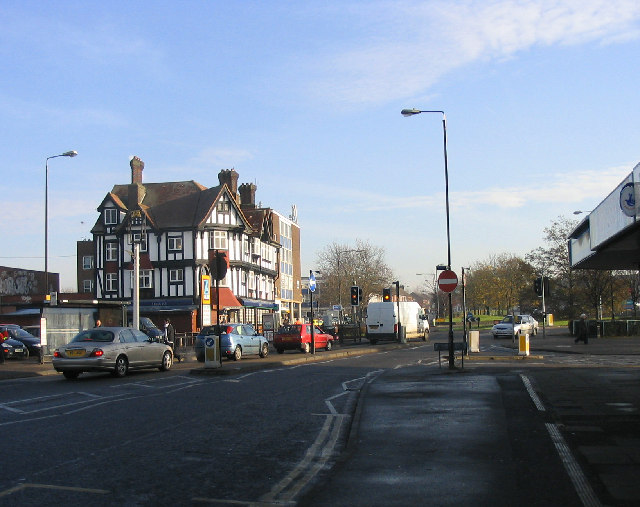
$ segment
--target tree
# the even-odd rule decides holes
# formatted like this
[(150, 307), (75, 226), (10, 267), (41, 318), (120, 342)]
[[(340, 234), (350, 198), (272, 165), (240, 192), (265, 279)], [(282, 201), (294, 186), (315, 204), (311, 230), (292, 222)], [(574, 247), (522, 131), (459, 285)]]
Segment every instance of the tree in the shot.
[(467, 278), (467, 287), (466, 294), (468, 306), (477, 310), (481, 308), (488, 313), (494, 311), (498, 313), (512, 312), (516, 309), (522, 312), (529, 312), (537, 305), (532, 285), (534, 268), (523, 259), (512, 254), (504, 253), (474, 264)]
[(545, 294), (545, 300), (547, 309), (566, 317), (573, 318), (580, 313), (576, 305), (576, 298), (575, 273), (571, 270), (567, 239), (572, 231), (577, 226), (577, 221), (560, 216), (548, 227), (544, 229), (546, 246), (537, 248), (525, 255), (525, 259), (535, 268), (536, 274), (550, 278), (552, 289), (549, 294)]
[(374, 246), (357, 238), (355, 246), (333, 243), (329, 245), (317, 255), (317, 264), (320, 271), (322, 281), (319, 285), (318, 301), (320, 306), (328, 307), (334, 304), (348, 304), (350, 287), (357, 284), (362, 290), (362, 302), (366, 305), (371, 294), (381, 294), (384, 287), (389, 287), (394, 279), (393, 272), (385, 262), (385, 252), (383, 248)]

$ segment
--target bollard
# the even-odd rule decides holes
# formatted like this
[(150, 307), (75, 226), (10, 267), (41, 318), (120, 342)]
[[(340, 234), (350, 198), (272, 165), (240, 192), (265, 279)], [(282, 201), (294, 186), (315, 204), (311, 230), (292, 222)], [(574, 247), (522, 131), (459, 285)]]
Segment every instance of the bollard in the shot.
[(528, 333), (523, 335), (521, 334), (519, 337), (519, 351), (518, 355), (529, 356), (529, 335)]
[(205, 368), (221, 368), (221, 361), (219, 347), (219, 336), (215, 335), (208, 335), (205, 340)]

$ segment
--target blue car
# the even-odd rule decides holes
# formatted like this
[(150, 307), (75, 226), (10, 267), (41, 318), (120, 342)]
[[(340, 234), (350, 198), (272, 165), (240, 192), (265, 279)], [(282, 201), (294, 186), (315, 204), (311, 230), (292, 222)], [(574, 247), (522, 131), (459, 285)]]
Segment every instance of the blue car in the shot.
[(267, 339), (256, 331), (251, 324), (230, 323), (220, 325), (204, 326), (196, 337), (195, 346), (196, 357), (198, 361), (204, 362), (205, 354), (205, 349), (204, 342), (207, 336), (216, 335), (220, 337), (221, 356), (225, 356), (230, 359), (239, 360), (246, 354), (256, 354), (263, 358), (268, 356), (269, 350), (269, 344)]

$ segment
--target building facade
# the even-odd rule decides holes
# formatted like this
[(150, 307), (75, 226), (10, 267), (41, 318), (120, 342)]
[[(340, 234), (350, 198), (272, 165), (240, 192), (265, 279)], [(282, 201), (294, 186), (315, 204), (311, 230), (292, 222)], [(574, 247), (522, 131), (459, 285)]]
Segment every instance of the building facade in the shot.
[[(280, 234), (281, 216), (269, 208), (257, 207), (255, 203), (255, 184), (245, 184), (238, 187), (238, 173), (232, 169), (219, 172), (219, 186), (208, 188), (194, 181), (187, 181), (143, 184), (142, 177), (144, 163), (135, 156), (131, 161), (131, 184), (115, 185), (97, 209), (100, 215), (93, 228), (94, 293), (98, 300), (128, 300), (134, 298), (134, 244), (138, 248), (140, 314), (149, 316), (159, 325), (165, 316), (170, 316), (178, 331), (195, 331), (204, 325), (221, 321), (254, 323), (259, 327), (263, 313), (279, 311), (283, 284), (281, 239), (290, 238)], [(286, 266), (287, 288), (285, 302), (290, 308), (296, 300), (296, 278), (299, 287), (300, 268), (299, 253), (299, 229), (296, 224), (297, 245), (284, 241), (289, 253), (284, 254), (292, 267)], [(224, 276), (217, 276), (218, 271), (225, 271)]]

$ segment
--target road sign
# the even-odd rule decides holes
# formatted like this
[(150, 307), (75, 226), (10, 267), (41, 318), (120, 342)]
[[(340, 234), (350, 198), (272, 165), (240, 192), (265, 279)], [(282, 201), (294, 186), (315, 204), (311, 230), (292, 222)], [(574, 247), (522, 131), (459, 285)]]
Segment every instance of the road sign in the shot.
[(315, 292), (316, 288), (316, 280), (313, 271), (310, 271), (309, 282), (309, 289), (311, 292)]
[(440, 273), (438, 279), (438, 283), (439, 289), (443, 291), (448, 293), (454, 291), (458, 284), (458, 279), (456, 273), (450, 270), (445, 270)]

